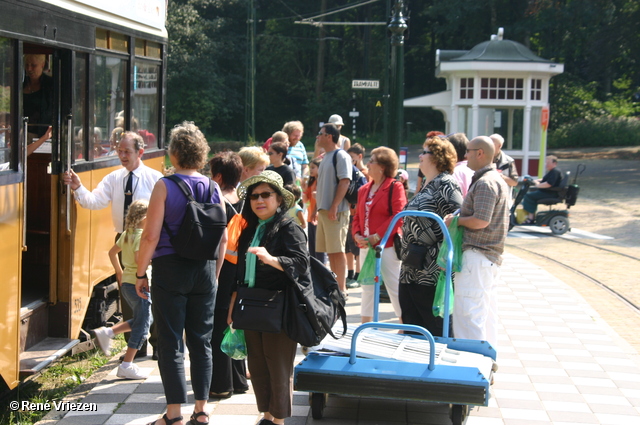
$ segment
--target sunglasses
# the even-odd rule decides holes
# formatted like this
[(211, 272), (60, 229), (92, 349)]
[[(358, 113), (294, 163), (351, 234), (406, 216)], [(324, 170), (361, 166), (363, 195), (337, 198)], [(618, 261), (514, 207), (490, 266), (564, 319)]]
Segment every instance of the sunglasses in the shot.
[(266, 199), (270, 198), (272, 194), (277, 193), (275, 192), (264, 192), (260, 193), (254, 193), (250, 195), (248, 195), (248, 198), (251, 200), (258, 200), (261, 196), (261, 198)]
[(322, 136), (327, 134), (327, 133), (320, 131), (318, 134), (318, 136)]
[(431, 154), (432, 154), (432, 152), (427, 150), (423, 150), (422, 155)]

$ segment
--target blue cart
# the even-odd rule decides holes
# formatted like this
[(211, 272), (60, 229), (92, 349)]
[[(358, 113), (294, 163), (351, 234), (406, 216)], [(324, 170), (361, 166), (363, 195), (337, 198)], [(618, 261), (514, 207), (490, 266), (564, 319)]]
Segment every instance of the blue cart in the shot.
[[(486, 341), (468, 340), (449, 338), (449, 299), (452, 295), (446, 290), (443, 337), (433, 337), (425, 328), (413, 325), (379, 323), (379, 306), (381, 254), (396, 222), (404, 216), (417, 216), (433, 219), (441, 226), (449, 247), (446, 269), (446, 280), (451, 283), (453, 249), (450, 236), (442, 219), (434, 213), (417, 211), (402, 211), (395, 216), (376, 250), (376, 277), (373, 322), (360, 325), (351, 333), (349, 357), (331, 353), (311, 352), (294, 369), (294, 386), (296, 390), (309, 392), (313, 419), (321, 419), (328, 395), (333, 394), (443, 403), (450, 404), (450, 415), (454, 425), (462, 425), (466, 419), (469, 405), (487, 406), (490, 398), (489, 390), (493, 365), (496, 358), (495, 349)], [(417, 336), (404, 335), (403, 337), (424, 348), (421, 352), (426, 354), (418, 361), (402, 361), (386, 358), (357, 358), (358, 348), (365, 336), (359, 334), (368, 329), (395, 329), (419, 333)], [(369, 339), (375, 338), (375, 330), (373, 336), (369, 335)]]

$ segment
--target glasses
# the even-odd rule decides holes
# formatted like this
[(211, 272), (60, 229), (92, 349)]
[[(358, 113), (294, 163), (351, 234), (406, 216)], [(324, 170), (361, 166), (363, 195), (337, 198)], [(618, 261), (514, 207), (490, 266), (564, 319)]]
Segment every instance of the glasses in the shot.
[(477, 149), (466, 149), (466, 152), (469, 153), (471, 151), (477, 151), (481, 149), (479, 148), (475, 148)]
[(272, 155), (276, 153), (274, 152), (270, 151), (266, 153), (269, 155)]
[(258, 200), (261, 196), (261, 198), (266, 199), (270, 198), (272, 194), (277, 193), (275, 192), (264, 192), (260, 193), (254, 193), (248, 196), (250, 200)]
[(373, 159), (369, 159), (368, 163), (373, 164), (378, 164), (376, 163), (378, 162)]
[(322, 136), (328, 134), (321, 131), (318, 133), (318, 136)]
[(422, 155), (431, 154), (432, 154), (432, 152), (427, 150), (423, 150)]

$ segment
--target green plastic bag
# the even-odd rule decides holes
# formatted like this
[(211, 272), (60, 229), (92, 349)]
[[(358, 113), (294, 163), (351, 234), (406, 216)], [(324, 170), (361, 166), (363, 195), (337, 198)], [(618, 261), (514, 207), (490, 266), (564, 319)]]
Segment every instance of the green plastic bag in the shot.
[(436, 290), (433, 303), (432, 310), (434, 317), (440, 317), (444, 318), (445, 306), (445, 291), (448, 283), (449, 291), (449, 313), (452, 314), (454, 306), (454, 298), (453, 289), (451, 281), (447, 282), (446, 279), (446, 272), (441, 269), (436, 286)]
[[(458, 226), (458, 216), (455, 216), (448, 227), (448, 229), (453, 245), (453, 253), (452, 272), (457, 272), (461, 271), (463, 235), (464, 229)], [(441, 245), (437, 259), (437, 263), (440, 268), (445, 269), (447, 264), (448, 244), (445, 238)]]
[(369, 246), (368, 252), (359, 274), (358, 281), (361, 285), (373, 285), (375, 282), (375, 269), (376, 255), (374, 247)]
[(234, 360), (242, 360), (247, 358), (247, 353), (244, 330), (234, 329), (230, 326), (224, 331), (224, 336), (220, 347), (223, 352)]
[[(449, 309), (450, 315), (453, 311), (454, 305), (454, 296), (452, 282), (446, 282), (446, 269), (448, 250), (448, 242), (444, 239), (439, 252), (437, 260), (437, 264), (442, 268), (438, 277), (432, 310), (434, 316), (444, 318), (445, 304), (445, 292), (448, 285), (449, 291)], [(463, 228), (458, 226), (458, 217), (455, 216), (448, 227), (448, 230), (452, 240), (453, 250), (452, 273), (461, 271), (463, 234)]]

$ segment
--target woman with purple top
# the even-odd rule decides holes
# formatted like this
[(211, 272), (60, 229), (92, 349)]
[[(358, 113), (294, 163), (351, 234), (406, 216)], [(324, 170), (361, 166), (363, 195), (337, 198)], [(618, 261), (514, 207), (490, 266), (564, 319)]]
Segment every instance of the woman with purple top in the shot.
[[(187, 198), (176, 183), (162, 178), (154, 187), (149, 204), (146, 227), (142, 237), (138, 257), (136, 289), (139, 296), (146, 299), (149, 288), (146, 272), (149, 262), (153, 264), (152, 308), (158, 334), (158, 362), (167, 404), (167, 414), (149, 425), (184, 425), (180, 405), (187, 402), (187, 388), (184, 370), (184, 348), (182, 337), (185, 333), (191, 362), (191, 380), (196, 406), (188, 424), (208, 423), (209, 417), (205, 409), (209, 394), (212, 370), (211, 338), (218, 277), (226, 249), (226, 229), (221, 239), (218, 252), (219, 261), (211, 260), (193, 260), (178, 255), (171, 244), (169, 235), (163, 226), (164, 222), (172, 234), (177, 233), (186, 211)], [(192, 122), (185, 122), (171, 130), (168, 153), (176, 175), (189, 185), (195, 199), (200, 202), (222, 203), (223, 197), (217, 184), (198, 172), (205, 164), (209, 148), (204, 136)], [(216, 186), (208, 201), (210, 183)]]

